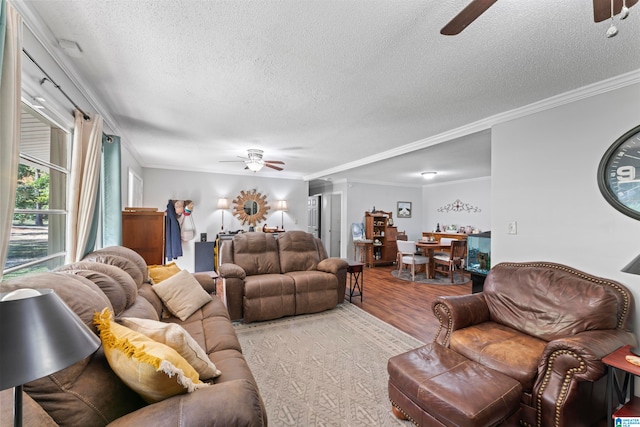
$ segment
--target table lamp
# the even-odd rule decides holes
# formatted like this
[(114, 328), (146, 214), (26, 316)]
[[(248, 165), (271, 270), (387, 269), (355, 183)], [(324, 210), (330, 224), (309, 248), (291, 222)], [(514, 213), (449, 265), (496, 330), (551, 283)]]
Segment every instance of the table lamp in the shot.
[(281, 212), (281, 229), (284, 230), (284, 212), (288, 210), (287, 203), (285, 200), (279, 200), (277, 204), (277, 210), (280, 210)]
[(41, 378), (59, 371), (89, 356), (99, 348), (100, 340), (62, 300), (52, 289), (20, 289), (10, 292), (0, 293), (0, 391), (14, 386), (14, 426), (18, 427), (22, 426), (22, 396), (23, 384)]
[(224, 232), (224, 211), (229, 208), (228, 198), (219, 198), (218, 201), (217, 207), (218, 209), (222, 209), (222, 220), (221, 231)]

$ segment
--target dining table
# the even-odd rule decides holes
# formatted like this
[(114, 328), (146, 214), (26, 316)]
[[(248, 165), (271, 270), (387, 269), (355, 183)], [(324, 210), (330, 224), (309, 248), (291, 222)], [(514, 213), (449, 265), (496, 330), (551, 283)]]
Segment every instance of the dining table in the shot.
[(438, 241), (416, 241), (416, 247), (420, 249), (423, 255), (428, 257), (429, 260), (427, 266), (427, 270), (426, 274), (429, 279), (435, 279), (435, 264), (434, 255), (436, 250), (444, 250), (446, 249), (450, 250), (452, 244), (448, 243), (443, 244)]

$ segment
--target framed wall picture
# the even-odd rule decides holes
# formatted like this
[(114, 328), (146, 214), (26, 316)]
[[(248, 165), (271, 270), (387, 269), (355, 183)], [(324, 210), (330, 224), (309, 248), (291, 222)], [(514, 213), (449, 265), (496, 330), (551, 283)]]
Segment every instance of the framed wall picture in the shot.
[(410, 202), (404, 202), (400, 201), (398, 202), (397, 203), (397, 217), (400, 218), (411, 218), (412, 212), (412, 203)]

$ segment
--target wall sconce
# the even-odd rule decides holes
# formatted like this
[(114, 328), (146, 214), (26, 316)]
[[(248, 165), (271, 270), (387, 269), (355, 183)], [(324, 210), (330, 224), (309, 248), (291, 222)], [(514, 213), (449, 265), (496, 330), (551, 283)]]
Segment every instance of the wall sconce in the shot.
[(64, 302), (52, 289), (19, 289), (11, 292), (0, 293), (0, 361), (0, 390), (14, 387), (14, 426), (22, 426), (22, 402), (23, 384), (30, 382), (62, 370), (87, 357), (96, 351), (101, 344), (100, 340)]
[(229, 208), (229, 203), (227, 198), (218, 198), (217, 208), (222, 210), (222, 220), (221, 231), (224, 232), (224, 211)]
[(276, 209), (281, 211), (281, 229), (284, 230), (284, 224), (283, 220), (284, 216), (284, 211), (286, 211), (288, 210), (287, 203), (285, 200), (281, 200), (277, 202), (277, 207)]

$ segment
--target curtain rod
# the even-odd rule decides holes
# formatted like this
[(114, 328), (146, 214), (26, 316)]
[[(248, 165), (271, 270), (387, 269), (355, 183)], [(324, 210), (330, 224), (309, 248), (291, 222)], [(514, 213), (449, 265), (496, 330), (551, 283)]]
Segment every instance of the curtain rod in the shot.
[(22, 50), (25, 55), (36, 65), (45, 76), (40, 82), (41, 86), (45, 81), (48, 81), (63, 94), (70, 103), (79, 111), (83, 114), (84, 120), (90, 120), (90, 116), (81, 109), (63, 90), (60, 85), (57, 84), (39, 64), (35, 60), (27, 51), (24, 47)]

